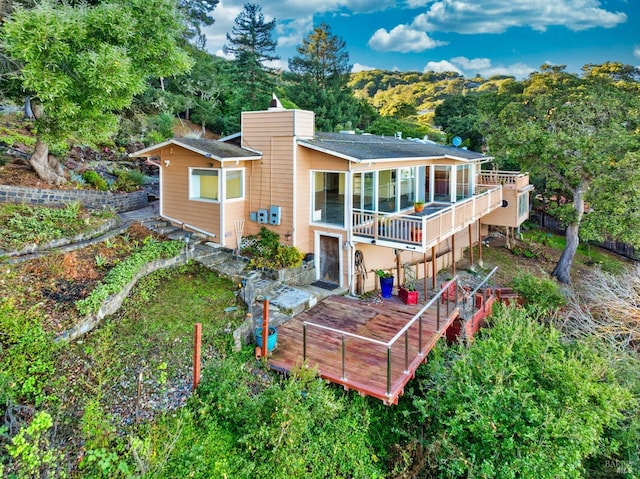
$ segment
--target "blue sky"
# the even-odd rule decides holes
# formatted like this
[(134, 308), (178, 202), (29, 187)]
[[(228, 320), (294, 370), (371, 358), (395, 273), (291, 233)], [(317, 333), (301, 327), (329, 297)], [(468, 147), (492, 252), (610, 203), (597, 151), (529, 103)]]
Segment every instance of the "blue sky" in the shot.
[[(328, 22), (333, 33), (344, 38), (354, 71), (380, 69), (407, 71), (457, 71), (470, 78), (478, 73), (485, 77), (502, 74), (523, 78), (543, 64), (566, 65), (569, 71), (578, 72), (584, 64), (616, 61), (640, 67), (640, 0), (265, 0), (253, 2), (261, 5), (267, 21), (275, 17), (277, 23), (274, 37), (278, 42), (277, 54), (282, 57), (275, 65), (286, 69), (287, 60), (296, 54), (295, 48), (310, 31), (321, 22)], [(222, 56), (226, 33), (231, 31), (235, 17), (242, 9), (245, 0), (221, 0), (213, 15), (217, 22), (206, 30), (208, 51)]]

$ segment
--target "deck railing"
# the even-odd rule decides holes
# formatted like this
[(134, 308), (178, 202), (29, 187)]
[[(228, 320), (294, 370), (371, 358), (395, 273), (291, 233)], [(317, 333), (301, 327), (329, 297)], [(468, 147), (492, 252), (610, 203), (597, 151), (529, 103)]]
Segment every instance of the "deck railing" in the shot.
[[(464, 319), (471, 319), (471, 328), (475, 330), (476, 310), (482, 309), (486, 314), (486, 306), (489, 298), (495, 294), (495, 274), (499, 268), (494, 266), (494, 269), (471, 291), (466, 294), (464, 299), (462, 302), (462, 315)], [(482, 291), (482, 304), (478, 307), (475, 301), (476, 295), (480, 291)]]
[[(459, 277), (455, 275), (453, 279), (443, 285), (441, 290), (388, 342), (382, 341), (307, 321), (303, 322), (303, 360), (307, 360), (307, 330), (315, 328), (339, 335), (341, 342), (341, 379), (346, 381), (346, 367), (348, 360), (346, 352), (346, 342), (347, 338), (363, 341), (372, 345), (372, 347), (386, 348), (386, 393), (387, 397), (391, 396), (392, 377), (391, 373), (392, 347), (402, 339), (404, 339), (404, 373), (409, 375), (409, 366), (412, 360), (418, 357), (424, 357), (425, 353), (423, 341), (423, 317), (430, 308), (436, 305), (436, 336), (442, 336), (445, 323), (441, 325), (441, 316), (444, 303), (445, 318), (449, 318), (451, 312), (458, 307), (459, 301), (458, 293), (460, 289), (459, 284)], [(409, 358), (409, 329), (418, 322), (418, 354), (413, 358)]]
[(528, 184), (529, 184), (528, 173), (523, 173), (511, 171), (494, 171), (490, 170), (488, 171), (484, 171), (479, 174), (479, 183), (487, 185), (503, 185), (517, 188), (518, 189)]
[[(478, 185), (475, 196), (460, 201), (440, 208), (432, 213), (418, 216), (409, 212), (397, 214), (358, 209), (353, 209), (352, 222), (353, 235), (374, 243), (381, 242), (399, 243), (405, 245), (408, 249), (419, 248), (423, 251), (462, 229), (493, 210), (501, 206), (502, 202), (502, 189), (500, 185)], [(435, 204), (437, 208), (443, 204)], [(424, 207), (429, 208), (429, 204)]]

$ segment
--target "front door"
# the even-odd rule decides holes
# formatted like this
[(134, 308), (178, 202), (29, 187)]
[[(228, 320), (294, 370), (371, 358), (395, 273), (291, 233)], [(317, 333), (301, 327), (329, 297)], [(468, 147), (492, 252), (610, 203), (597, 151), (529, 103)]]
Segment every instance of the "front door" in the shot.
[(340, 238), (335, 236), (319, 235), (319, 279), (340, 285), (341, 265), (340, 256), (341, 258)]

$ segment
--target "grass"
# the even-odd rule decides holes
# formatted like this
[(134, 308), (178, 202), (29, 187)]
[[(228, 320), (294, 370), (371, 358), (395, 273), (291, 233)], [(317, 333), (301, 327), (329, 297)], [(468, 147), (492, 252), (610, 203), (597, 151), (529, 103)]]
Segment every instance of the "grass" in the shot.
[(79, 203), (71, 203), (64, 207), (58, 208), (45, 207), (20, 204), (5, 203), (0, 205), (0, 249), (5, 251), (18, 250), (29, 244), (39, 244), (66, 237), (70, 237), (94, 229), (108, 219), (114, 216), (114, 212), (106, 211), (92, 211), (82, 208)]

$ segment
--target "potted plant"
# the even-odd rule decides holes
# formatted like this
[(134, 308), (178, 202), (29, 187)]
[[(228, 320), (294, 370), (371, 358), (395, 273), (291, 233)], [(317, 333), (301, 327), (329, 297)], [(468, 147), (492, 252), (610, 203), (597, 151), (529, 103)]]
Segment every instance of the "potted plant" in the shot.
[(398, 288), (398, 296), (405, 304), (410, 305), (418, 305), (418, 292), (413, 285), (409, 284), (404, 284)]
[(384, 298), (388, 298), (392, 297), (392, 293), (394, 280), (394, 277), (391, 272), (386, 271), (381, 269), (374, 271), (379, 278), (380, 282), (381, 296)]
[(419, 200), (414, 202), (414, 209), (416, 213), (419, 213), (423, 211), (424, 207), (424, 201)]

